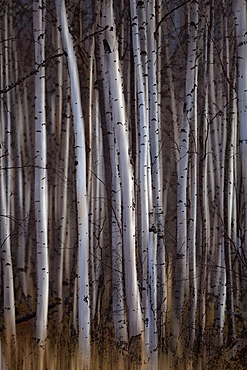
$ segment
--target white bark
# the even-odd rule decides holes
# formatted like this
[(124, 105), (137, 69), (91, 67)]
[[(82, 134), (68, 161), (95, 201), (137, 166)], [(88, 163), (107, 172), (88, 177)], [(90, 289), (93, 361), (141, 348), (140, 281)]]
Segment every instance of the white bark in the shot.
[(108, 64), (108, 68), (110, 88), (112, 116), (113, 120), (117, 146), (119, 151), (119, 169), (121, 181), (122, 207), (122, 221), (123, 247), (125, 279), (125, 289), (129, 328), (129, 337), (140, 335), (142, 328), (141, 316), (140, 299), (139, 291), (137, 281), (135, 242), (134, 195), (133, 170), (130, 163), (129, 153), (128, 130), (128, 123), (126, 115), (125, 105), (122, 87), (122, 77), (119, 59), (115, 27), (113, 15), (112, 1), (106, 1), (105, 10), (107, 9), (106, 18), (106, 24), (111, 25), (109, 30), (105, 31), (106, 41), (110, 48), (111, 54), (106, 49)]
[[(47, 164), (46, 131), (45, 93), (45, 68), (42, 68), (35, 76), (35, 209), (36, 227), (37, 249), (37, 307), (36, 334), (41, 348), (44, 347), (47, 333), (48, 296), (49, 288), (48, 242), (48, 199), (46, 162)], [(45, 3), (41, 0), (33, 1), (33, 29), (35, 45), (35, 64), (38, 65), (44, 61), (45, 57)], [(41, 353), (40, 362), (40, 370), (43, 366), (43, 353)]]
[(198, 143), (198, 102), (197, 98), (198, 82), (198, 69), (199, 59), (197, 54), (198, 52), (198, 32), (197, 34), (199, 16), (198, 15), (198, 4), (191, 8), (190, 20), (196, 25), (191, 30), (190, 35), (191, 39), (189, 41), (187, 68), (187, 74), (192, 74), (190, 81), (186, 82), (186, 92), (187, 96), (186, 100), (186, 104), (188, 124), (190, 125), (190, 142), (191, 171), (190, 175), (191, 175), (188, 198), (189, 199), (190, 207), (188, 214), (188, 249), (189, 279), (189, 299), (190, 303), (189, 316), (189, 333), (190, 331), (189, 340), (192, 349), (196, 334), (196, 320), (197, 298), (198, 285), (197, 282), (197, 271), (196, 266), (197, 252), (196, 247), (197, 243), (196, 239), (197, 223), (198, 182), (198, 152), (199, 148)]
[[(65, 10), (65, 0), (56, 0), (58, 24), (54, 20), (54, 3), (33, 0), (33, 12), (26, 13), (26, 7), (14, 6), (11, 0), (0, 5), (2, 24), (0, 50), (0, 64), (3, 68), (0, 78), (0, 128), (1, 146), (0, 167), (1, 263), (4, 333), (7, 339), (1, 343), (7, 366), (13, 367), (16, 360), (8, 355), (14, 348), (24, 368), (70, 367), (75, 369), (109, 365), (117, 347), (122, 350), (117, 367), (121, 368), (127, 356), (131, 368), (133, 356), (141, 354), (144, 367), (154, 369), (163, 364), (161, 352), (167, 350), (165, 361), (168, 367), (193, 368), (192, 358), (198, 357), (198, 369), (207, 368), (211, 356), (228, 340), (227, 345), (240, 334), (239, 325), (234, 324), (236, 307), (241, 312), (245, 304), (245, 280), (241, 273), (246, 271), (247, 205), (247, 111), (246, 44), (247, 18), (245, 1), (163, 1), (159, 0), (138, 1), (114, 0), (71, 2)], [(35, 308), (27, 328), (36, 322), (36, 337), (39, 341), (38, 363), (25, 347), (26, 339), (19, 336), (19, 315)], [(49, 312), (49, 334), (57, 327), (57, 340), (52, 354), (53, 338), (47, 340), (48, 295), (62, 297), (62, 305)], [(28, 55), (29, 25), (21, 23), (26, 14), (33, 19), (35, 55)], [(73, 334), (79, 336), (79, 354), (68, 355), (66, 340), (73, 344)], [(92, 347), (97, 359), (91, 356), (90, 329), (95, 337), (109, 339), (114, 347), (96, 340)], [(67, 57), (55, 56), (61, 52), (60, 32)], [(208, 334), (212, 332), (217, 341), (208, 343)], [(19, 341), (16, 347), (7, 346), (15, 337)], [(110, 331), (104, 334), (105, 317)], [(32, 72), (33, 58), (39, 71)], [(2, 90), (14, 81), (8, 93)], [(109, 363), (98, 364), (106, 356)], [(98, 349), (105, 351), (107, 356), (99, 355)], [(33, 227), (34, 209), (37, 227)], [(5, 359), (0, 354), (0, 368)], [(16, 336), (15, 309), (18, 329)], [(74, 128), (70, 127), (73, 115)], [(37, 250), (32, 248), (37, 240)], [(46, 58), (45, 67), (40, 65)], [(50, 243), (48, 255), (48, 232)], [(67, 16), (72, 20), (69, 26)]]
[[(26, 242), (25, 235), (26, 231), (25, 212), (25, 200), (30, 199), (30, 194), (24, 194), (24, 178), (23, 159), (24, 155), (23, 151), (25, 146), (24, 141), (24, 117), (23, 108), (22, 93), (24, 89), (17, 87), (14, 95), (14, 99), (16, 99), (17, 104), (15, 104), (15, 117), (17, 117), (16, 132), (16, 148), (17, 180), (17, 204), (18, 202), (16, 213), (18, 216), (20, 224), (19, 224), (18, 247), (17, 265), (18, 269), (18, 273), (20, 281), (20, 285), (23, 293), (26, 298), (27, 296), (27, 279), (25, 262)], [(14, 80), (18, 80), (19, 75), (18, 72), (18, 58), (17, 47), (16, 42), (13, 42), (14, 56)], [(11, 27), (13, 36), (14, 34), (14, 29), (13, 24)]]
[(244, 208), (243, 239), (243, 252), (246, 258), (247, 252), (246, 246), (247, 244), (247, 128), (246, 124), (247, 118), (247, 76), (246, 72), (247, 50), (246, 38), (247, 26), (247, 13), (246, 2), (243, 0), (236, 0), (235, 5), (236, 28), (236, 32), (238, 48), (238, 77), (237, 81), (238, 101), (239, 132), (240, 147), (241, 155), (241, 166), (243, 186)]
[[(196, 221), (196, 199), (190, 199), (187, 196), (187, 189), (189, 158), (189, 150), (190, 146), (189, 139), (190, 135), (197, 134), (197, 97), (196, 93), (197, 87), (197, 42), (198, 12), (198, 4), (194, 3), (190, 8), (189, 15), (189, 21), (190, 27), (189, 32), (187, 66), (186, 73), (185, 96), (183, 118), (180, 128), (179, 147), (179, 161), (177, 167), (178, 184), (177, 187), (177, 255), (176, 260), (174, 304), (175, 311), (174, 324), (174, 334), (175, 338), (180, 332), (183, 324), (182, 319), (185, 300), (188, 288), (188, 273), (186, 265), (188, 258), (187, 253), (189, 253), (190, 275), (190, 280), (192, 292), (191, 299), (195, 292), (195, 281), (194, 277), (195, 259), (195, 233), (190, 236), (190, 243), (188, 246), (188, 227), (187, 229), (188, 215), (187, 211), (189, 199), (192, 202), (192, 211), (190, 223)], [(195, 177), (197, 170), (196, 160), (194, 160), (192, 171), (195, 171)], [(195, 179), (192, 178), (191, 184), (194, 189), (196, 188)], [(196, 310), (192, 306), (196, 304), (193, 299), (191, 308), (193, 313)], [(190, 323), (192, 326), (192, 332), (193, 334), (194, 319)], [(180, 356), (181, 347), (178, 347), (178, 355)], [(195, 142), (196, 138), (192, 136), (191, 140)], [(178, 340), (178, 346), (182, 345)], [(194, 144), (194, 150), (197, 148)]]
[[(110, 70), (108, 61), (108, 57), (104, 48), (104, 44), (102, 38), (100, 40), (100, 51), (103, 82), (103, 87), (105, 92), (104, 96), (104, 100), (106, 116), (105, 118), (108, 134), (108, 141), (110, 158), (111, 180), (111, 193), (110, 206), (112, 211), (111, 214), (111, 233), (112, 255), (112, 290), (113, 318), (115, 334), (115, 338), (117, 343), (125, 345), (128, 341), (127, 322), (125, 302), (124, 277), (123, 262), (123, 244), (122, 207), (121, 177), (119, 159), (119, 150), (115, 130), (115, 120), (113, 119), (112, 110), (110, 82)], [(102, 5), (105, 12), (105, 4)], [(105, 33), (102, 37), (106, 37)]]
[(137, 7), (137, 4), (134, 0), (130, 5), (132, 21), (132, 39), (136, 78), (137, 110), (138, 114), (139, 138), (139, 176), (138, 180), (140, 189), (139, 194), (139, 200), (140, 218), (138, 230), (139, 234), (140, 247), (142, 267), (142, 302), (143, 318), (145, 326), (145, 333), (146, 357), (150, 358), (150, 350), (149, 341), (154, 341), (149, 331), (152, 326), (153, 317), (149, 309), (150, 298), (149, 281), (149, 256), (151, 259), (152, 251), (149, 251), (151, 239), (149, 235), (151, 227), (149, 220), (150, 211), (151, 212), (149, 200), (149, 189), (151, 188), (150, 165), (150, 150), (149, 131), (148, 108), (148, 98), (147, 63), (146, 26), (146, 17), (144, 3), (143, 6)]
[(11, 218), (8, 207), (7, 198), (7, 191), (5, 171), (7, 172), (5, 165), (3, 165), (2, 159), (5, 155), (1, 149), (1, 165), (0, 178), (1, 182), (0, 203), (0, 208), (2, 217), (1, 226), (1, 241), (2, 263), (3, 278), (4, 306), (4, 319), (6, 330), (6, 339), (9, 346), (13, 340), (15, 341), (16, 334), (15, 321), (15, 307), (14, 288), (14, 284), (13, 271), (11, 250), (10, 235), (10, 218)]
[[(150, 344), (151, 351), (156, 350), (158, 345), (157, 328), (157, 280), (159, 276), (160, 291), (161, 317), (160, 325), (163, 325), (165, 320), (167, 291), (166, 282), (166, 273), (164, 267), (166, 262), (165, 258), (164, 231), (163, 192), (163, 163), (161, 153), (161, 129), (160, 122), (161, 120), (159, 104), (160, 99), (158, 94), (159, 76), (157, 70), (160, 55), (155, 38), (153, 36), (156, 24), (155, 19), (155, 2), (151, 1), (147, 3), (147, 42), (148, 48), (147, 52), (148, 58), (148, 83), (149, 117), (150, 143), (151, 170), (152, 172), (152, 182), (150, 189), (152, 188), (152, 194), (149, 194), (149, 198), (153, 203), (150, 207), (154, 214), (152, 227), (152, 231), (154, 239), (154, 243), (153, 248), (150, 247), (149, 253), (152, 257), (149, 261), (149, 277), (152, 276), (151, 281), (149, 285), (155, 284), (150, 290), (150, 295), (149, 304), (151, 304), (153, 324), (153, 328), (151, 329), (152, 341)], [(162, 267), (158, 271), (155, 260)], [(157, 358), (155, 358), (153, 363), (157, 365)]]
[[(0, 229), (1, 251), (1, 257), (2, 261), (1, 266), (1, 271), (3, 275), (2, 290), (3, 288), (3, 311), (5, 331), (6, 340), (9, 352), (6, 354), (7, 362), (11, 365), (11, 350), (16, 344), (15, 308), (15, 301), (14, 282), (11, 245), (11, 209), (13, 209), (13, 170), (11, 170), (12, 160), (11, 142), (12, 136), (10, 110), (10, 93), (8, 93), (5, 99), (1, 100), (0, 109), (0, 136), (1, 140), (0, 151), (0, 214), (2, 215)], [(5, 74), (2, 74), (0, 78), (0, 86), (4, 88), (4, 85), (9, 83), (9, 75), (10, 71), (9, 66), (10, 62), (9, 58), (7, 41), (9, 36), (9, 26), (6, 12), (3, 24), (4, 28), (3, 35), (4, 38), (3, 47), (1, 47), (1, 63), (6, 65)]]
[(89, 297), (89, 273), (88, 268), (89, 252), (88, 229), (88, 208), (86, 182), (86, 159), (85, 144), (84, 123), (81, 103), (81, 99), (78, 70), (75, 53), (73, 49), (73, 41), (69, 31), (65, 5), (65, 2), (56, 0), (56, 9), (59, 22), (61, 26), (61, 30), (63, 46), (68, 55), (68, 63), (71, 85), (71, 99), (74, 127), (76, 163), (77, 163), (76, 172), (77, 209), (78, 227), (78, 297), (79, 347), (81, 364), (81, 368), (89, 368), (90, 360), (90, 320)]

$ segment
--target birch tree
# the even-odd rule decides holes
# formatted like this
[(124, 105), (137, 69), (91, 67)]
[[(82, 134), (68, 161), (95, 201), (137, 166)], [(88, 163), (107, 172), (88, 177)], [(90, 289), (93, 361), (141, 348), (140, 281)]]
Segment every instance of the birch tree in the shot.
[(76, 166), (77, 164), (76, 175), (77, 205), (78, 229), (78, 304), (79, 326), (79, 356), (81, 364), (81, 368), (88, 368), (90, 361), (90, 321), (89, 298), (89, 286), (88, 263), (89, 257), (88, 252), (88, 205), (87, 200), (86, 177), (85, 139), (84, 132), (84, 123), (81, 103), (81, 99), (79, 81), (76, 58), (73, 48), (73, 42), (69, 32), (66, 12), (65, 3), (56, 1), (56, 8), (59, 21), (61, 25), (62, 38), (64, 47), (66, 49), (68, 57), (68, 65), (71, 82), (71, 93), (72, 109), (74, 124), (75, 146)]
[[(11, 144), (13, 131), (10, 113), (10, 106), (11, 98), (9, 93), (4, 100), (1, 100), (1, 153), (0, 157), (1, 161), (0, 166), (1, 166), (0, 179), (1, 183), (0, 206), (2, 216), (1, 229), (1, 251), (2, 261), (1, 265), (3, 297), (3, 317), (5, 329), (6, 345), (6, 357), (8, 362), (14, 366), (15, 366), (16, 344), (15, 306), (14, 277), (10, 236), (13, 225), (11, 223), (11, 217), (13, 206), (13, 197), (11, 192), (13, 191), (13, 171), (11, 168), (13, 164), (12, 159), (10, 156), (12, 152)], [(8, 23), (7, 12), (3, 18), (3, 27), (1, 35), (5, 40), (2, 45), (1, 50), (1, 63), (7, 67), (2, 75), (0, 82), (2, 87), (9, 82), (11, 72), (7, 41), (10, 36), (9, 21)], [(4, 362), (3, 356), (1, 355), (2, 361)]]
[(118, 51), (113, 16), (112, 2), (108, 1), (103, 4), (102, 12), (105, 12), (106, 24), (108, 27), (110, 24), (110, 33), (107, 26), (106, 37), (103, 41), (104, 49), (104, 54), (107, 54), (106, 58), (109, 70), (105, 70), (106, 65), (102, 65), (103, 71), (103, 75), (109, 73), (110, 102), (112, 111), (112, 119), (114, 123), (113, 127), (116, 144), (115, 149), (119, 150), (113, 153), (119, 158), (119, 174), (113, 174), (113, 176), (120, 176), (121, 182), (124, 180), (127, 186), (121, 188), (122, 202), (123, 211), (122, 216), (122, 226), (123, 249), (125, 273), (125, 290), (127, 305), (129, 325), (129, 338), (140, 335), (142, 330), (139, 292), (137, 282), (136, 259), (135, 255), (134, 206), (134, 197), (133, 176), (130, 162), (128, 145), (128, 122), (125, 113), (125, 104), (122, 89), (122, 84), (121, 67), (119, 63)]
[[(235, 4), (236, 28), (236, 33), (238, 41), (238, 101), (239, 123), (240, 151), (241, 149), (241, 164), (243, 181), (244, 203), (246, 205), (246, 181), (247, 177), (246, 170), (246, 131), (244, 124), (247, 112), (246, 109), (246, 97), (246, 82), (245, 67), (244, 63), (246, 58), (247, 49), (245, 45), (246, 19), (246, 4), (242, 1), (237, 1)], [(243, 236), (243, 242), (245, 246), (246, 234), (246, 217), (244, 215)], [(241, 251), (245, 256), (245, 248)], [(246, 215), (246, 212), (244, 208), (244, 214)]]
[[(47, 160), (46, 134), (45, 93), (45, 69), (43, 68), (35, 75), (35, 188), (34, 192), (35, 196), (35, 212), (36, 224), (37, 246), (37, 311), (36, 334), (41, 350), (39, 361), (40, 370), (44, 367), (44, 350), (47, 333), (48, 297), (49, 291), (49, 275), (48, 252), (48, 203), (47, 180), (47, 172), (46, 168)], [(35, 46), (35, 61), (36, 65), (42, 64), (45, 58), (45, 2), (41, 1), (34, 1), (33, 6), (33, 26)]]
[(246, 5), (243, 0), (181, 1), (127, 1), (119, 0), (89, 1), (52, 1), (34, 0), (30, 2), (1, 2), (0, 19), (3, 26), (0, 31), (0, 127), (1, 133), (0, 180), (1, 254), (0, 361), (2, 369), (15, 368), (61, 369), (136, 368), (152, 369), (164, 366), (174, 369), (234, 368), (245, 350), (246, 262), (246, 111), (245, 97), (246, 85)]

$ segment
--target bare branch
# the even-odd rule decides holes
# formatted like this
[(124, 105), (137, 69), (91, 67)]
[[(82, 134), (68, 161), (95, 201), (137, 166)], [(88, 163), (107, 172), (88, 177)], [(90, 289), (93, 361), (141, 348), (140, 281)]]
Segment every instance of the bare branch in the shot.
[(188, 3), (192, 1), (191, 0), (187, 0), (185, 1), (171, 10), (162, 17), (157, 26), (154, 34), (155, 38), (156, 38), (158, 31), (159, 28), (164, 20), (175, 11), (179, 9)]
[(3, 94), (8, 92), (14, 88), (19, 85), (23, 82), (28, 78), (38, 73), (42, 67), (44, 67), (47, 63), (49, 61), (52, 59), (60, 57), (64, 55), (66, 56), (66, 52), (62, 52), (64, 53), (54, 54), (56, 55), (51, 55), (41, 63), (39, 64), (38, 65), (36, 69), (34, 69), (27, 74), (27, 75), (22, 77), (15, 82), (12, 83), (8, 85), (3, 89), (0, 90), (0, 94)]

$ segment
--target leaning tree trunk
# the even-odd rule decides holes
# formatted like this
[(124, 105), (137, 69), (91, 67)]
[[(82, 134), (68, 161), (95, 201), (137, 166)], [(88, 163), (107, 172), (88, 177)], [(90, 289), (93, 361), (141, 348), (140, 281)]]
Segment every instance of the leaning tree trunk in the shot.
[(86, 177), (86, 159), (85, 142), (84, 123), (81, 103), (81, 99), (78, 70), (75, 53), (73, 49), (73, 41), (69, 31), (65, 5), (65, 1), (56, 1), (56, 7), (58, 19), (61, 26), (61, 32), (63, 45), (68, 55), (68, 64), (71, 86), (71, 101), (74, 126), (75, 148), (76, 172), (76, 186), (78, 233), (78, 313), (79, 335), (79, 350), (80, 368), (85, 369), (89, 368), (90, 360), (90, 320), (89, 297), (89, 273), (88, 269), (89, 253), (88, 228), (88, 214), (87, 191), (86, 186), (87, 182)]

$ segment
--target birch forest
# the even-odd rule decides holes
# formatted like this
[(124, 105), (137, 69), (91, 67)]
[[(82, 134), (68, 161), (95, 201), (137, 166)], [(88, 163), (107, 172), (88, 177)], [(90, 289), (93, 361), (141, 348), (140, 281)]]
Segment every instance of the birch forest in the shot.
[(0, 370), (77, 370), (96, 369), (165, 370), (246, 369), (247, 363), (247, 4), (244, 0), (0, 0), (0, 175)]

